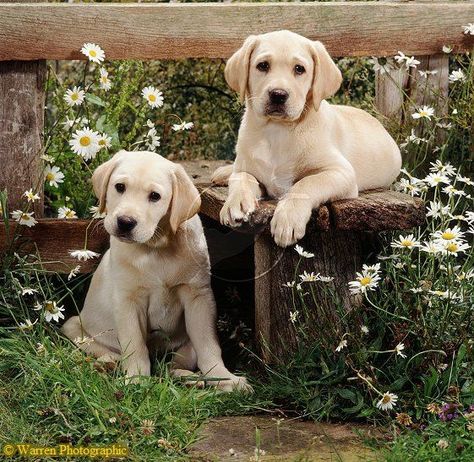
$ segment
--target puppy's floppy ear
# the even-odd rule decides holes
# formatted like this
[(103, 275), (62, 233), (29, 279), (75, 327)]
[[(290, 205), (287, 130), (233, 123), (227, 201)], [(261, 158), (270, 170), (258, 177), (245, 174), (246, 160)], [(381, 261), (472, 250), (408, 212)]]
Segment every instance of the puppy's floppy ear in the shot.
[(246, 93), (247, 92), (249, 71), (249, 64), (251, 55), (258, 41), (258, 37), (254, 35), (250, 35), (245, 41), (241, 48), (232, 55), (227, 62), (225, 69), (225, 78), (230, 88), (239, 93), (241, 101), (244, 102)]
[(172, 179), (172, 197), (170, 207), (170, 226), (174, 234), (181, 224), (195, 215), (199, 211), (201, 203), (200, 194), (194, 185), (184, 169), (181, 165), (176, 165), (171, 173)]
[(313, 41), (311, 45), (314, 67), (312, 94), (313, 104), (316, 111), (318, 110), (322, 100), (334, 95), (338, 90), (342, 82), (342, 75), (322, 43), (318, 41)]
[(106, 194), (110, 177), (113, 171), (118, 164), (120, 160), (128, 152), (121, 150), (114, 155), (111, 159), (97, 167), (92, 176), (93, 189), (96, 196), (99, 200), (99, 213), (103, 213), (106, 208)]

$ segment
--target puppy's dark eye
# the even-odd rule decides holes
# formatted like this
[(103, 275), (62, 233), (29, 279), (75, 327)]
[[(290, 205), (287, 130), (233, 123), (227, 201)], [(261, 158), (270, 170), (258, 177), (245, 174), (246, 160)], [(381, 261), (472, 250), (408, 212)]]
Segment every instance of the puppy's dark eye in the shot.
[(268, 62), (267, 61), (263, 61), (263, 62), (258, 63), (256, 67), (259, 71), (264, 72), (268, 72), (269, 68), (270, 67)]
[(117, 192), (121, 194), (125, 192), (126, 186), (125, 188), (125, 184), (121, 183), (117, 183), (116, 185), (115, 183), (115, 188)]
[(161, 195), (159, 193), (155, 192), (151, 192), (149, 196), (149, 200), (152, 202), (156, 202), (160, 200), (161, 199)]
[(305, 73), (306, 70), (305, 69), (302, 65), (295, 65), (294, 70), (297, 75), (301, 75), (301, 74)]

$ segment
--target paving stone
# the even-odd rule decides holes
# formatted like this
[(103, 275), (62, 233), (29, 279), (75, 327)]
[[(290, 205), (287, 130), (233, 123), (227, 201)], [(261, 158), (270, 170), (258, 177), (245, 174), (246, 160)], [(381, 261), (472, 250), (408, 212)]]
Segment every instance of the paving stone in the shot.
[[(279, 422), (275, 417), (267, 416), (239, 416), (212, 419), (204, 425), (201, 434), (201, 439), (190, 450), (192, 460), (197, 462), (234, 461), (282, 461), (289, 462), (338, 461), (342, 462), (375, 461), (375, 454), (361, 443), (361, 439), (356, 432), (369, 436), (376, 434), (376, 430), (372, 427), (354, 424), (340, 424), (318, 423), (287, 418)], [(256, 459), (255, 454), (257, 428), (260, 434), (260, 448), (265, 454)]]

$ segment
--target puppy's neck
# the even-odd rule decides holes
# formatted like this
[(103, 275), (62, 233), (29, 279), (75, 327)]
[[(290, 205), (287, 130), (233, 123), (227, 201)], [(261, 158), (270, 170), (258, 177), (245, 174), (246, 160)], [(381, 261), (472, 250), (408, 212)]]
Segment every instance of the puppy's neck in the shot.
[(174, 243), (174, 239), (175, 235), (172, 230), (170, 225), (169, 214), (166, 214), (160, 221), (156, 228), (153, 236), (150, 240), (145, 243), (146, 246), (156, 249), (162, 249), (168, 247)]

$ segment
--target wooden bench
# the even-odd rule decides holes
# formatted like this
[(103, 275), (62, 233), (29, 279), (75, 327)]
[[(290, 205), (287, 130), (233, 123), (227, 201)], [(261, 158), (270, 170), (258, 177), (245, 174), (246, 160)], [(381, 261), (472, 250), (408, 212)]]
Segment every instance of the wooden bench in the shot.
[[(439, 71), (428, 76), (426, 88), (433, 88), (431, 95), (418, 89), (406, 70), (376, 75), (376, 104), (382, 115), (398, 121), (407, 92), (416, 104), (428, 104), (431, 96), (447, 98), (448, 56), (441, 52), (443, 45), (451, 45), (456, 53), (472, 49), (473, 37), (462, 34), (462, 26), (474, 20), (474, 4), (467, 2), (442, 2), (406, 1), (342, 3), (158, 4), (2, 4), (0, 0), (0, 186), (0, 190), (8, 189), (10, 210), (21, 207), (23, 192), (38, 183), (42, 174), (41, 155), (44, 111), (45, 60), (84, 59), (79, 50), (84, 42), (96, 42), (104, 48), (108, 59), (142, 59), (225, 58), (238, 48), (248, 35), (286, 28), (325, 43), (332, 56), (394, 56), (399, 50), (422, 61), (417, 70)], [(310, 270), (335, 278), (335, 284), (346, 307), (350, 305), (347, 283), (361, 266), (377, 249), (378, 233), (385, 230), (408, 229), (421, 224), (424, 218), (423, 204), (418, 200), (396, 192), (370, 191), (362, 194), (358, 199), (341, 201), (322, 206), (313, 216), (301, 245), (315, 254)], [(231, 247), (238, 233), (248, 233), (247, 243), (253, 246), (255, 283), (255, 335), (260, 342), (271, 344), (275, 355), (282, 354), (294, 345), (295, 337), (289, 318), (292, 300), (281, 284), (293, 279), (298, 256), (293, 248), (281, 249), (274, 245), (267, 227), (276, 204), (263, 201), (248, 223), (237, 231), (224, 230), (225, 242)], [(79, 263), (70, 257), (69, 251), (83, 247), (86, 229), (89, 235), (88, 248), (101, 253), (106, 249), (108, 238), (102, 228), (88, 220), (72, 220), (42, 219), (42, 199), (35, 207), (35, 215), (40, 221), (34, 228), (23, 230), (22, 238), (16, 242), (22, 252), (38, 251), (46, 269), (67, 273)], [(182, 162), (202, 194), (202, 214), (208, 231), (211, 260), (216, 263), (218, 250), (210, 229), (224, 229), (216, 222), (227, 193), (226, 188), (209, 186), (210, 173), (223, 162), (215, 161)], [(9, 244), (3, 224), (0, 228), (0, 251)], [(81, 271), (91, 272), (97, 262), (82, 262)], [(10, 234), (17, 225), (11, 222)], [(444, 102), (439, 111), (447, 111)]]

